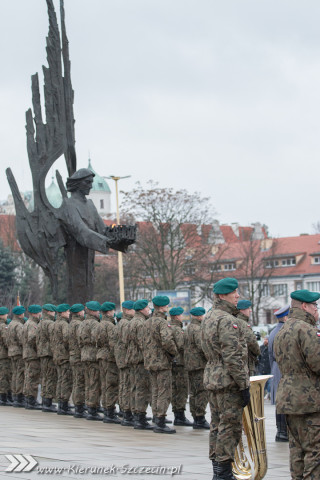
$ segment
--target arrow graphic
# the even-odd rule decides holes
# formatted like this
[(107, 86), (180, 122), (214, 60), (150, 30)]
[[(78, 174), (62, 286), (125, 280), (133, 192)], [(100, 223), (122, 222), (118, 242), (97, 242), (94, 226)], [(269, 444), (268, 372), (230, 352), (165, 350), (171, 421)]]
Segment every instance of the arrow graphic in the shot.
[(6, 468), (6, 472), (29, 472), (39, 463), (30, 455), (26, 455), (18, 454), (16, 455), (5, 455), (6, 457), (11, 463), (7, 469)]
[(12, 472), (15, 468), (18, 464), (19, 466), (19, 461), (12, 455), (5, 455), (7, 459), (11, 462), (11, 465), (5, 470), (8, 472)]

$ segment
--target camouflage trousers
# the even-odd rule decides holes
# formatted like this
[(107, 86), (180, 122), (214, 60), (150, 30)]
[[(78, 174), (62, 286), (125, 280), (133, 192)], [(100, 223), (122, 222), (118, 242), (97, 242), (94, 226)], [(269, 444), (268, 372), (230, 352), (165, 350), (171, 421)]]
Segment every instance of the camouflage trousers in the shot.
[(320, 412), (315, 413), (300, 415), (286, 415), (286, 419), (288, 428), (290, 459), (290, 468), (292, 480), (320, 480)]
[(188, 394), (188, 375), (183, 365), (173, 365), (172, 370), (172, 406), (173, 412), (182, 411), (180, 410), (185, 410)]
[(57, 380), (56, 397), (58, 401), (69, 401), (72, 391), (72, 372), (71, 367), (69, 361), (67, 361), (57, 366)]
[(18, 355), (17, 356), (11, 357), (12, 373), (12, 395), (16, 395), (24, 393), (24, 371), (25, 363), (22, 357), (23, 356)]
[(98, 362), (99, 366), (100, 386), (101, 398), (100, 398), (103, 408), (106, 408), (106, 384), (107, 364), (107, 360), (105, 359), (99, 359)]
[(39, 359), (32, 359), (30, 360), (25, 360), (25, 366), (24, 389), (24, 394), (27, 396), (31, 396), (37, 399), (38, 391), (38, 386), (40, 382), (40, 376), (41, 372), (40, 361)]
[(43, 398), (47, 398), (51, 399), (55, 398), (56, 394), (57, 380), (57, 370), (52, 358), (52, 357), (48, 356), (40, 357), (41, 373), (41, 395)]
[(241, 438), (242, 432), (242, 417), (243, 409), (242, 404), (243, 400), (240, 391), (231, 391), (215, 392), (209, 391), (209, 400), (211, 413), (211, 417), (209, 441), (209, 456), (210, 460), (215, 460), (219, 462), (234, 460), (234, 456), (235, 450)]
[(106, 382), (105, 403), (107, 409), (113, 408), (118, 401), (119, 393), (119, 371), (117, 366), (115, 362), (111, 362), (107, 361)]
[(131, 399), (131, 408), (133, 413), (146, 413), (147, 406), (150, 399), (150, 380), (149, 373), (144, 367), (143, 363), (138, 364), (130, 366), (130, 377)]
[(0, 394), (5, 394), (10, 391), (11, 391), (11, 360), (8, 358), (2, 358), (4, 359), (0, 359)]
[(126, 411), (131, 411), (131, 403), (130, 380), (130, 370), (129, 366), (124, 368), (120, 368), (119, 371), (119, 405), (121, 410), (125, 412)]
[(171, 401), (172, 393), (172, 372), (170, 368), (165, 370), (157, 371), (150, 371), (151, 386), (152, 396), (152, 407), (153, 415), (157, 417), (161, 417), (166, 416), (167, 411)]
[(188, 371), (189, 385), (189, 398), (190, 410), (193, 417), (200, 416), (204, 416), (206, 412), (206, 407), (208, 403), (208, 391), (204, 387), (203, 381), (204, 369), (192, 371)]
[(101, 393), (100, 384), (100, 379), (99, 362), (94, 362), (87, 361), (83, 362), (84, 366), (85, 382), (85, 402), (88, 407), (92, 407), (97, 408), (100, 404), (100, 397)]
[(80, 360), (79, 362), (71, 364), (72, 372), (73, 385), (72, 386), (72, 400), (75, 405), (83, 405), (85, 402), (85, 381), (84, 368), (83, 364)]

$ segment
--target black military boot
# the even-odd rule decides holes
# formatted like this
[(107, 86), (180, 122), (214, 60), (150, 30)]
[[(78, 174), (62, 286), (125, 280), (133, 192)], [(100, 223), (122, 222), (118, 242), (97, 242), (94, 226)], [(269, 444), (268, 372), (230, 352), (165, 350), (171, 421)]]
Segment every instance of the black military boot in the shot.
[(97, 408), (97, 412), (100, 413), (104, 413), (104, 409), (105, 410), (100, 404)]
[(153, 430), (153, 426), (149, 424), (147, 420), (146, 419), (146, 414), (144, 413), (138, 413), (134, 422), (134, 429), (142, 429)]
[(113, 407), (104, 410), (104, 416), (103, 421), (104, 423), (108, 423), (121, 424), (121, 421), (117, 416), (115, 412), (115, 407)]
[[(159, 417), (157, 417), (153, 415), (152, 420), (153, 423), (156, 423), (158, 418)], [(165, 423), (168, 424), (172, 424), (172, 421), (167, 419), (165, 416)], [(151, 420), (151, 417), (146, 417), (146, 420)]]
[[(67, 400), (63, 400), (59, 402), (57, 414), (60, 415), (73, 415), (73, 413), (69, 408), (68, 402)], [(60, 409), (59, 407), (60, 405)]]
[(216, 475), (215, 480), (236, 480), (232, 472), (232, 462), (230, 461), (225, 461), (227, 462), (216, 463)]
[(123, 413), (123, 418), (121, 422), (121, 425), (124, 426), (134, 426), (134, 418), (131, 411), (126, 411), (124, 412)]
[(185, 414), (184, 410), (181, 410), (174, 412), (174, 425), (179, 426), (193, 426), (193, 423), (188, 420), (185, 416)]
[(115, 412), (117, 416), (117, 417), (122, 418), (124, 417), (124, 413), (119, 407), (119, 411), (117, 411)]
[(10, 405), (7, 402), (7, 394), (0, 394), (0, 406), (5, 406)]
[(208, 422), (206, 421), (205, 416), (197, 416), (195, 417), (194, 418), (193, 428), (195, 429), (210, 429), (210, 426)]
[(171, 428), (167, 426), (165, 421), (165, 417), (156, 417), (156, 421), (153, 430), (156, 433), (162, 433), (171, 434), (176, 433), (176, 430)]
[(42, 410), (42, 405), (41, 405), (36, 401), (35, 397), (31, 396), (30, 396), (26, 398), (25, 408), (27, 409), (34, 410)]
[(218, 466), (218, 462), (217, 462), (214, 460), (212, 460), (213, 472), (213, 479), (211, 480), (216, 480), (217, 478), (217, 472)]
[(19, 393), (21, 394), (14, 395), (14, 398), (13, 407), (20, 408), (24, 408), (25, 406), (25, 402), (23, 394)]
[(87, 415), (85, 409), (84, 410), (84, 405), (80, 404), (82, 405), (75, 405), (75, 411), (73, 415), (76, 418), (86, 418)]
[(97, 409), (98, 408), (92, 407), (88, 407), (88, 412), (86, 418), (88, 420), (97, 421), (101, 421), (104, 419), (98, 414)]
[(42, 411), (48, 413), (57, 413), (57, 410), (55, 406), (53, 405), (52, 404), (52, 399), (47, 398), (43, 397), (42, 400)]

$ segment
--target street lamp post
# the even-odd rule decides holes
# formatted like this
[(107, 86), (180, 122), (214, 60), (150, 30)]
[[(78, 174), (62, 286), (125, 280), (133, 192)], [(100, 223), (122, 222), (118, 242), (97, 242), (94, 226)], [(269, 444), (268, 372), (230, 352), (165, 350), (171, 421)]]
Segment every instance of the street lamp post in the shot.
[[(124, 282), (123, 267), (123, 263), (122, 252), (118, 251), (118, 269), (119, 279), (120, 301), (120, 306), (124, 301)], [(130, 175), (121, 177), (117, 176), (110, 175), (109, 177), (105, 177), (105, 178), (112, 179), (115, 181), (116, 193), (116, 211), (117, 225), (120, 225), (119, 202), (118, 195), (118, 180), (123, 179), (131, 177)]]

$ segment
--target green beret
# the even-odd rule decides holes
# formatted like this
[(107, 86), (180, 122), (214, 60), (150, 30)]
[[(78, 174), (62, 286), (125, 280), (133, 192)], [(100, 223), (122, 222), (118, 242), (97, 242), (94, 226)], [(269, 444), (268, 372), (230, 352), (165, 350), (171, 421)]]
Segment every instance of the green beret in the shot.
[(0, 315), (4, 315), (9, 313), (9, 309), (6, 307), (0, 307)]
[(21, 306), (17, 306), (12, 309), (12, 313), (16, 315), (20, 315), (24, 313), (25, 313), (26, 310), (25, 307)]
[(170, 301), (169, 297), (165, 296), (161, 296), (159, 295), (160, 296), (155, 296), (152, 300), (153, 304), (157, 306), (164, 306), (169, 305)]
[(316, 292), (312, 292), (308, 290), (304, 289), (302, 290), (297, 290), (293, 292), (290, 294), (291, 298), (297, 300), (301, 302), (310, 303), (312, 303), (316, 301), (320, 298), (320, 293)]
[(101, 311), (105, 312), (110, 311), (115, 309), (115, 303), (109, 302), (104, 302), (101, 306)]
[(142, 310), (147, 307), (149, 302), (145, 299), (141, 299), (141, 300), (136, 301), (133, 306), (134, 310), (137, 311)]
[(133, 309), (134, 302), (131, 300), (126, 301), (122, 302), (122, 307), (128, 309)]
[(99, 302), (95, 301), (90, 301), (86, 303), (86, 307), (90, 310), (95, 311), (99, 311), (101, 310), (101, 306)]
[(238, 288), (238, 282), (235, 278), (227, 277), (220, 280), (214, 284), (213, 291), (216, 294), (226, 294), (230, 293), (234, 291)]
[(11, 324), (9, 323), (13, 320), (12, 319), (8, 317), (6, 321), (7, 326), (9, 324)]
[(34, 304), (35, 305), (30, 305), (28, 308), (28, 312), (32, 313), (30, 314), (34, 313), (37, 314), (35, 313), (40, 313), (42, 311), (42, 307), (40, 305)]
[(251, 301), (243, 299), (244, 300), (239, 300), (237, 306), (238, 310), (244, 310), (250, 308), (252, 305)]
[(61, 304), (57, 306), (57, 312), (60, 313), (68, 311), (71, 308), (69, 304)]
[(116, 317), (119, 321), (120, 319), (121, 321), (123, 314), (122, 312), (118, 312), (116, 315)]
[(194, 316), (201, 316), (205, 314), (206, 312), (206, 310), (202, 307), (195, 307), (190, 310), (190, 314)]
[(56, 312), (57, 311), (57, 307), (55, 305), (51, 304), (46, 304), (42, 306), (42, 309), (48, 311)]
[(181, 315), (184, 311), (185, 310), (181, 307), (174, 307), (170, 309), (169, 312), (170, 315), (173, 316)]
[(70, 311), (73, 313), (79, 313), (79, 312), (84, 310), (84, 308), (85, 308), (83, 304), (75, 304), (70, 307)]

